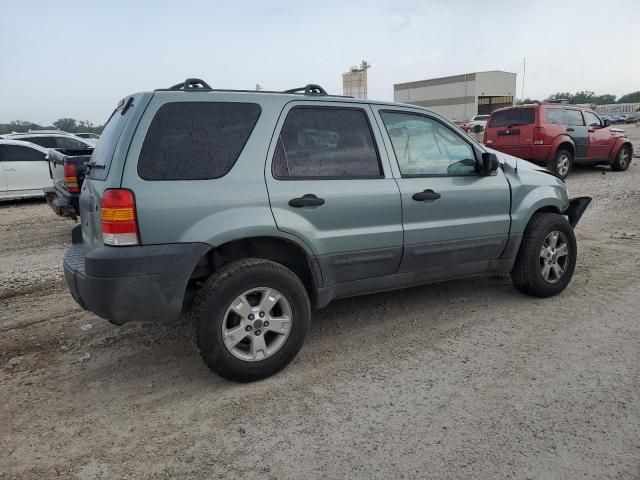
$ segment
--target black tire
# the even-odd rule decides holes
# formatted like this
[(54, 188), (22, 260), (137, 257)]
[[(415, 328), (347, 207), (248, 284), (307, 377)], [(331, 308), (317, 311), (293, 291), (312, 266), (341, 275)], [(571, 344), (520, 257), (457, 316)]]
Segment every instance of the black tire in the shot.
[(549, 170), (564, 180), (567, 177), (573, 166), (573, 156), (570, 151), (563, 149), (559, 149), (556, 153), (553, 159), (548, 163), (547, 168)]
[[(305, 288), (297, 276), (287, 268), (275, 262), (263, 259), (245, 259), (228, 264), (212, 275), (205, 283), (196, 297), (192, 312), (192, 329), (195, 343), (204, 361), (213, 372), (229, 380), (240, 382), (248, 382), (263, 379), (276, 373), (289, 364), (303, 346), (310, 322), (310, 308), (309, 299)], [(227, 312), (232, 302), (245, 292), (254, 288), (273, 288), (285, 297), (291, 310), (291, 324), (289, 333), (284, 342), (272, 355), (260, 360), (248, 361), (236, 357), (224, 343), (222, 331)], [(243, 342), (253, 342), (253, 337), (243, 339)]]
[(623, 171), (627, 170), (631, 162), (631, 148), (627, 145), (623, 145), (620, 149), (612, 165), (612, 170), (617, 171)]
[[(537, 213), (530, 221), (524, 233), (515, 264), (511, 272), (511, 278), (516, 288), (526, 294), (543, 298), (555, 295), (563, 291), (570, 282), (574, 272), (577, 256), (577, 247), (573, 228), (563, 216), (553, 213)], [(543, 270), (545, 259), (540, 256), (544, 241), (553, 232), (560, 232), (566, 241), (568, 252), (563, 275), (551, 282), (544, 278)]]

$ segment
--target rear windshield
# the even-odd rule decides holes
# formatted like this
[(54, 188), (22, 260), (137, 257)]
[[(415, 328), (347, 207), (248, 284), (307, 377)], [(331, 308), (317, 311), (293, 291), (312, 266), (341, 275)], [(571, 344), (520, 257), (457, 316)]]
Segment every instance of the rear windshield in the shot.
[(489, 127), (507, 127), (521, 125), (533, 124), (535, 120), (535, 112), (533, 108), (515, 108), (513, 109), (503, 110), (494, 112), (491, 116)]
[(259, 104), (232, 102), (177, 102), (165, 104), (158, 109), (151, 123), (143, 144), (138, 163), (138, 173), (143, 180), (200, 180), (220, 178), (230, 171), (241, 153), (259, 117), (261, 110)]
[(90, 162), (94, 165), (89, 174), (93, 180), (102, 180), (106, 179), (108, 172), (118, 141), (131, 114), (133, 105), (134, 97), (128, 97), (114, 110), (106, 124), (99, 141), (92, 154)]

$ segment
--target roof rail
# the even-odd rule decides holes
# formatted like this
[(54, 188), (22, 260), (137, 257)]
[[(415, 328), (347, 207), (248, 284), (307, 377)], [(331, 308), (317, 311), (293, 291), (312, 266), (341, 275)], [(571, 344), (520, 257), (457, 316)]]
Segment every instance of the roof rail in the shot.
[(320, 86), (315, 84), (307, 84), (306, 86), (287, 90), (286, 90), (281, 93), (298, 93), (302, 92), (306, 95), (328, 95), (326, 91)]
[(186, 91), (211, 91), (212, 89), (204, 80), (196, 78), (187, 78), (184, 82), (173, 85), (167, 90), (173, 90), (177, 91), (181, 90)]

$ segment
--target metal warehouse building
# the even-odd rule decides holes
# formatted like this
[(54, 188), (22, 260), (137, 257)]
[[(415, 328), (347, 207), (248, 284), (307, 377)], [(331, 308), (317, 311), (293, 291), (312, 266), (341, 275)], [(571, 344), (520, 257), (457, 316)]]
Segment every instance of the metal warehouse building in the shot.
[(466, 120), (477, 114), (487, 114), (498, 108), (513, 105), (516, 91), (516, 73), (500, 71), (485, 71), (398, 84), (394, 84), (394, 101), (418, 105), (427, 107), (453, 120), (460, 121)]

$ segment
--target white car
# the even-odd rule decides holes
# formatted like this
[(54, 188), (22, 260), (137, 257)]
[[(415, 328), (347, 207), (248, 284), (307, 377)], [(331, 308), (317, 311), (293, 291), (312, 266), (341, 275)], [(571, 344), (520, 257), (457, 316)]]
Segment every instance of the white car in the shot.
[(474, 127), (476, 126), (480, 126), (482, 132), (486, 127), (487, 123), (490, 117), (490, 115), (476, 115), (469, 120), (469, 131), (471, 132), (475, 132)]
[(88, 132), (81, 132), (79, 133), (74, 133), (73, 135), (82, 139), (90, 143), (95, 146), (97, 144), (100, 137), (99, 135), (94, 133)]
[(52, 182), (49, 169), (49, 150), (33, 143), (16, 140), (2, 140), (0, 142), (0, 200), (10, 200), (24, 198), (44, 197), (43, 188), (52, 186)]
[(86, 140), (67, 133), (55, 133), (49, 132), (45, 133), (34, 131), (33, 132), (9, 134), (4, 136), (5, 139), (12, 140), (18, 140), (33, 143), (45, 148), (52, 148), (58, 150), (93, 150), (95, 146)]

